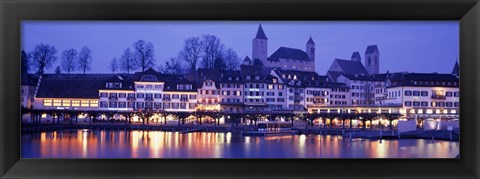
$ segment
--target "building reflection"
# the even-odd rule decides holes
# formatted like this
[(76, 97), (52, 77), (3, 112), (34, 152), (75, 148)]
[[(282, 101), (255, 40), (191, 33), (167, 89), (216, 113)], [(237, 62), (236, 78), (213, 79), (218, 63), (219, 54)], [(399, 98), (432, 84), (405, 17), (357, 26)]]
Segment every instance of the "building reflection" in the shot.
[(340, 136), (322, 135), (301, 135), (258, 137), (243, 137), (234, 133), (195, 132), (189, 133), (154, 131), (122, 130), (78, 130), (73, 131), (43, 132), (22, 135), (22, 158), (29, 158), (453, 158), (459, 153), (459, 142), (435, 140), (412, 139), (386, 140), (344, 139)]

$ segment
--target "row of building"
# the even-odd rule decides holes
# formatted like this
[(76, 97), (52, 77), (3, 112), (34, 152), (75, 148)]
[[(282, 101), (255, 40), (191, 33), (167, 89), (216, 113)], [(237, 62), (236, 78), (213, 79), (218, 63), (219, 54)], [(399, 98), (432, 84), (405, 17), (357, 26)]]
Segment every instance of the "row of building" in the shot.
[(441, 114), (458, 115), (459, 103), (459, 87), (458, 76), (454, 74), (420, 73), (391, 73), (370, 75), (350, 74), (340, 74), (337, 79), (332, 79), (325, 75), (319, 75), (314, 72), (287, 70), (269, 67), (250, 65), (242, 65), (240, 70), (224, 71), (200, 69), (195, 74), (177, 75), (161, 74), (152, 69), (130, 75), (124, 74), (111, 75), (105, 74), (73, 75), (63, 74), (28, 75), (22, 86), (22, 107), (46, 110), (70, 110), (87, 111), (91, 110), (110, 111), (132, 111), (145, 110), (175, 112), (209, 111), (231, 113), (245, 113), (249, 112), (260, 113), (291, 112), (296, 113), (313, 112), (344, 112), (361, 108), (369, 108), (369, 112), (382, 108), (388, 109), (406, 114)]

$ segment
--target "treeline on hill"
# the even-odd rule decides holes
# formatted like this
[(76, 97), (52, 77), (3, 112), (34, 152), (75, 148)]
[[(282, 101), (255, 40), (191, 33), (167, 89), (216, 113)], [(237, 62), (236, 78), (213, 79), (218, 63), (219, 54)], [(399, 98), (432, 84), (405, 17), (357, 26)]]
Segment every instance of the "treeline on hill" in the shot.
[[(209, 34), (205, 34), (197, 37), (190, 37), (184, 40), (183, 47), (177, 56), (165, 60), (164, 64), (156, 65), (155, 54), (155, 49), (152, 42), (141, 40), (137, 41), (123, 51), (119, 57), (113, 57), (108, 67), (112, 73), (124, 72), (128, 73), (138, 70), (144, 71), (150, 68), (155, 68), (162, 73), (171, 74), (177, 74), (195, 71), (198, 67), (210, 69), (231, 70), (239, 69), (240, 59), (234, 50), (225, 46), (217, 36)], [(34, 50), (28, 53), (22, 50), (21, 55), (22, 73), (26, 74), (31, 71), (42, 75), (45, 71), (54, 67), (58, 60), (56, 48), (52, 45), (42, 43), (36, 46)], [(92, 52), (86, 45), (79, 50), (72, 48), (64, 50), (60, 56), (60, 61), (59, 65), (55, 67), (55, 74), (65, 73), (69, 74), (76, 71), (85, 73), (91, 70), (92, 64)]]

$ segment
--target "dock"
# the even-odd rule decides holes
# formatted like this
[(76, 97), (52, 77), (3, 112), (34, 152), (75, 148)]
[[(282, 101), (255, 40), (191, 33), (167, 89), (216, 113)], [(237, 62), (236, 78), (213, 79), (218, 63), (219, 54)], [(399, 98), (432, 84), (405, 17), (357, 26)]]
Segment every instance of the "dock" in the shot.
[(198, 128), (192, 128), (194, 129), (189, 129), (178, 131), (176, 132), (179, 132), (183, 134), (186, 134), (192, 132), (197, 132), (202, 130)]
[(285, 130), (283, 131), (246, 131), (241, 134), (244, 136), (271, 136), (288, 135), (292, 135), (300, 133), (296, 130)]

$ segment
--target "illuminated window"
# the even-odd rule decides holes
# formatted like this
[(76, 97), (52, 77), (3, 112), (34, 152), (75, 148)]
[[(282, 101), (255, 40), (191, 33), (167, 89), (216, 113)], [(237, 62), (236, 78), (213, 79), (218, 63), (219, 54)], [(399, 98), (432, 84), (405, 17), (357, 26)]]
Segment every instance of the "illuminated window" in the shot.
[(70, 106), (70, 100), (62, 100), (62, 106)]
[(50, 99), (45, 99), (44, 102), (44, 106), (52, 106), (52, 100)]
[(81, 107), (89, 107), (89, 101), (87, 100), (82, 100), (81, 103)]
[(71, 106), (76, 107), (80, 106), (80, 101), (78, 100), (72, 100), (72, 102)]
[(267, 88), (271, 90), (272, 89), (274, 89), (274, 85), (269, 84), (267, 87)]
[(444, 96), (445, 95), (443, 90), (432, 90), (432, 94), (438, 96)]
[(53, 106), (61, 106), (62, 104), (61, 105), (62, 100), (53, 100)]
[(92, 100), (91, 102), (90, 100), (90, 107), (98, 107), (98, 101), (96, 101)]

